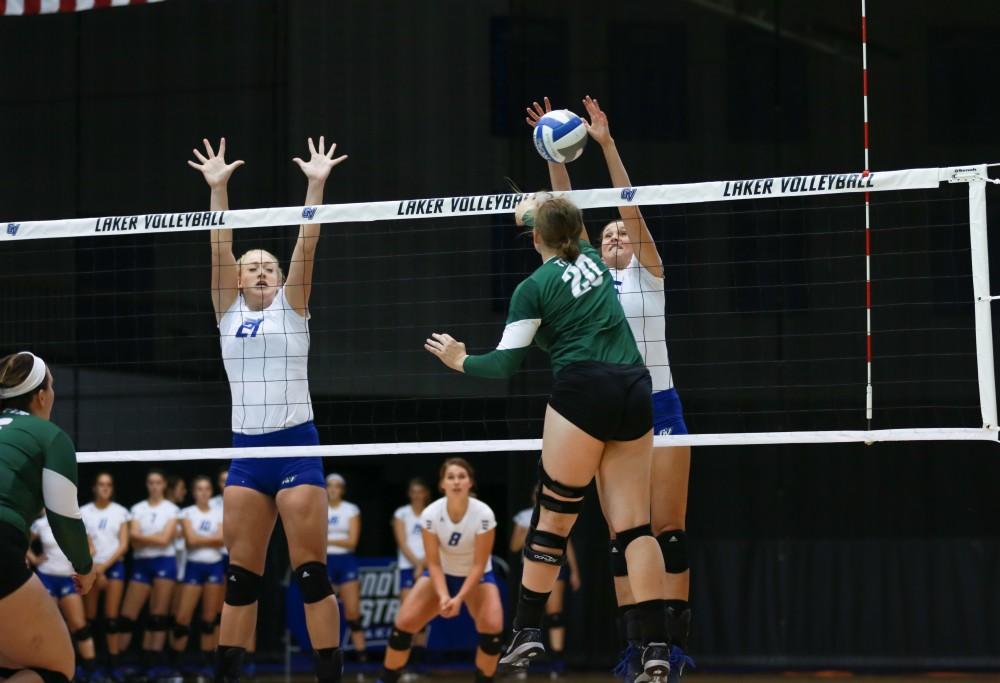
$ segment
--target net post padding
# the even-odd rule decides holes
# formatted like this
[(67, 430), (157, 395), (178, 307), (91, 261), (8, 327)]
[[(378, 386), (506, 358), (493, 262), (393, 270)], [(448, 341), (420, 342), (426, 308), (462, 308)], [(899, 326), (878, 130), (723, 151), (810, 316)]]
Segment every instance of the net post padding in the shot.
[[(984, 428), (996, 428), (998, 423), (994, 363), (994, 351), (991, 316), (992, 299), (990, 289), (985, 182), (980, 179), (970, 179), (969, 184), (969, 219), (972, 273), (975, 313), (976, 348), (979, 396)], [(982, 178), (988, 175), (984, 166), (980, 171)]]
[[(189, 460), (224, 460), (238, 458), (306, 457), (312, 456), (336, 457), (499, 452), (538, 452), (542, 446), (542, 439), (511, 439), (507, 440), (487, 440), (379, 443), (339, 445), (262, 447), (241, 449), (231, 448), (78, 452), (78, 463), (130, 462), (163, 462)], [(998, 441), (997, 429), (961, 428), (915, 428), (910, 429), (734, 433), (653, 437), (655, 447), (692, 446), (697, 447), (718, 446), (820, 443), (871, 443), (891, 441)]]

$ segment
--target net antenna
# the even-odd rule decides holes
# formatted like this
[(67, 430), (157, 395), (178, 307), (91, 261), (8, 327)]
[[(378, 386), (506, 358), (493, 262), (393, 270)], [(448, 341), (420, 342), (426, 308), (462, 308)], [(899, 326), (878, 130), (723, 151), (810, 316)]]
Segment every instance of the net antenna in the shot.
[[(865, 210), (866, 317), (866, 366), (867, 373), (866, 396), (866, 419), (869, 431), (873, 417), (872, 358), (872, 325), (871, 321), (872, 307), (871, 274), (871, 248), (870, 193), (866, 190), (864, 194)], [(863, 122), (863, 140), (864, 176), (870, 173), (869, 151), (870, 147), (870, 133), (868, 103), (869, 81), (868, 74), (867, 49), (868, 41), (866, 11), (866, 0), (861, 0), (861, 28), (862, 74)]]

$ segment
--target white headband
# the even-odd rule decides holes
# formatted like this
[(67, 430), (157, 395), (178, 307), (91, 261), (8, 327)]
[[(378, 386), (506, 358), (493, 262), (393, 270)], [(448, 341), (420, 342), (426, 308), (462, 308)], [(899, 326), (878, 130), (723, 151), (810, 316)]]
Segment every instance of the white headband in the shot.
[(345, 480), (340, 474), (334, 473), (330, 473), (326, 478), (326, 482), (330, 483), (334, 481), (338, 482), (342, 485), (347, 485)]
[(0, 388), (0, 399), (6, 399), (16, 397), (30, 392), (37, 388), (42, 384), (46, 377), (46, 366), (43, 360), (30, 352), (22, 352), (32, 356), (33, 360), (33, 366), (27, 377), (18, 385), (11, 387)]

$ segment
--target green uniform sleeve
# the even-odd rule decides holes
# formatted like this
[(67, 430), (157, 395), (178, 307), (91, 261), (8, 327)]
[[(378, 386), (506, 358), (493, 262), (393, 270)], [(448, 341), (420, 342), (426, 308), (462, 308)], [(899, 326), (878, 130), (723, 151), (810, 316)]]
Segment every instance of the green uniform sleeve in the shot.
[(498, 379), (509, 377), (519, 368), (541, 323), (541, 312), (540, 299), (537, 285), (533, 280), (529, 279), (522, 282), (516, 289), (512, 298), (506, 326), (501, 340), (496, 349), (486, 354), (467, 356), (463, 365), (464, 372), (473, 376)]
[(77, 466), (75, 450), (72, 442), (64, 432), (59, 431), (46, 448), (45, 462), (42, 474), (43, 501), (54, 536), (59, 546), (79, 574), (90, 573), (93, 564), (89, 549), (87, 534), (82, 519), (77, 500)]

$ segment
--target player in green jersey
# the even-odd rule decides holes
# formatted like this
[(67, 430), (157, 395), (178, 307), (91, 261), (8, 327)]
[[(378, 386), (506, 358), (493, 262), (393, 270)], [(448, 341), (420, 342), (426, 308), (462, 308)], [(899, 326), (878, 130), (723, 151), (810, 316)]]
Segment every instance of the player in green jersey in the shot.
[(628, 575), (641, 617), (644, 671), (654, 681), (668, 674), (663, 556), (650, 528), (650, 491), (648, 486), (652, 454), (651, 381), (600, 254), (588, 243), (580, 210), (567, 199), (544, 196), (518, 207), (518, 220), (532, 227), (533, 245), (544, 263), (515, 289), (501, 341), (494, 351), (481, 355), (467, 355), (464, 345), (446, 334), (434, 333), (424, 347), (452, 369), (483, 377), (506, 378), (518, 368), (533, 340), (550, 355), (555, 378), (544, 421), (539, 495), (524, 548), (525, 562), (512, 642), (506, 646), (500, 663), (508, 667), (524, 667), (543, 652), (541, 629), (545, 605), (565, 558), (568, 537), (582, 506), (586, 486), (596, 477), (606, 516), (627, 556)]
[(49, 420), (55, 396), (52, 377), (43, 360), (26, 351), (0, 359), (0, 668), (0, 677), (19, 683), (67, 683), (74, 675), (74, 651), (68, 630), (56, 605), (39, 579), (30, 572), (25, 563), (30, 525), (43, 506), (58, 544), (72, 564), (77, 591), (84, 595), (89, 591), (96, 577), (77, 500), (77, 466), (74, 445), (67, 435)]

